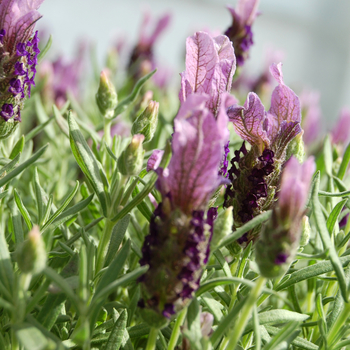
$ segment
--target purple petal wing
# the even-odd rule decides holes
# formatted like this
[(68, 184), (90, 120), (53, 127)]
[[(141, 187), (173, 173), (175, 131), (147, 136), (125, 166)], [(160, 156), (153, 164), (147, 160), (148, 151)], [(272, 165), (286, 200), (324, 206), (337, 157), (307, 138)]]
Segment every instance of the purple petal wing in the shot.
[(264, 128), (265, 122), (265, 112), (264, 107), (260, 99), (256, 94), (251, 92), (249, 93), (246, 101), (243, 107), (237, 106), (233, 106), (228, 109), (227, 113), (229, 117), (230, 121), (232, 121), (236, 132), (241, 138), (247, 141), (252, 145), (257, 145), (261, 150), (263, 145), (269, 146), (270, 141)]
[[(280, 127), (283, 121), (290, 122), (301, 122), (301, 113), (300, 102), (298, 97), (290, 88), (285, 85), (283, 81), (283, 77), (281, 67), (281, 63), (278, 64), (272, 64), (270, 67), (270, 71), (274, 78), (278, 81), (279, 85), (275, 88), (272, 94), (271, 101), (271, 106), (269, 112), (270, 117), (274, 117), (276, 120), (278, 126)], [(277, 128), (271, 128), (271, 130), (268, 134), (269, 138), (272, 139), (276, 136)]]
[(236, 7), (236, 13), (240, 16), (241, 22), (245, 25), (247, 25), (251, 26), (253, 23), (257, 15), (257, 10), (259, 2), (259, 0), (239, 0), (239, 1)]
[(283, 121), (278, 132), (278, 133), (274, 139), (273, 144), (276, 151), (276, 157), (279, 158), (282, 154), (290, 141), (296, 136), (303, 131), (301, 127), (299, 122), (289, 122)]
[[(219, 125), (212, 114), (208, 109), (203, 107), (203, 95), (193, 94), (184, 102), (175, 121), (175, 130), (172, 143), (173, 155), (169, 165), (169, 175), (166, 180), (170, 190), (172, 202), (184, 212), (189, 214), (196, 209), (203, 208), (207, 203), (213, 193), (220, 184), (221, 178), (218, 173), (223, 151), (224, 142), (227, 126), (221, 121)], [(225, 129), (221, 130), (223, 124)]]
[(332, 142), (335, 144), (341, 143), (345, 144), (349, 141), (350, 137), (350, 112), (347, 108), (343, 108), (342, 110), (335, 126), (332, 130), (331, 132)]

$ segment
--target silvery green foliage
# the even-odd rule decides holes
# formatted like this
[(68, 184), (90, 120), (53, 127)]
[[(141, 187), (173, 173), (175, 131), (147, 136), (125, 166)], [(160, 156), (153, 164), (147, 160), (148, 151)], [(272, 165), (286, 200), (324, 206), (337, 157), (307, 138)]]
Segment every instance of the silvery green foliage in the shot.
[[(60, 84), (55, 96), (48, 96), (46, 74), (37, 74), (36, 87), (21, 114), (22, 121), (13, 131), (10, 120), (1, 122), (7, 137), (0, 144), (0, 350), (54, 349), (59, 350), (166, 349), (173, 350), (274, 349), (335, 350), (349, 347), (349, 294), (350, 274), (349, 174), (350, 148), (345, 128), (337, 129), (342, 138), (314, 138), (313, 149), (302, 143), (298, 95), (284, 84), (280, 64), (270, 68), (279, 86), (273, 91), (269, 83), (258, 91), (250, 89), (245, 106), (239, 107), (233, 95), (241, 96), (245, 77), (237, 71), (231, 86), (236, 59), (231, 43), (223, 34), (212, 38), (210, 34), (198, 32), (187, 40), (186, 71), (182, 74), (180, 110), (175, 92), (161, 80), (161, 70), (146, 74), (154, 65), (154, 41), (169, 22), (169, 16), (164, 16), (150, 35), (142, 33), (134, 51), (135, 62), (129, 56), (129, 75), (120, 75), (120, 66), (104, 82), (104, 92), (98, 93), (98, 73), (106, 67), (85, 67), (87, 95), (66, 91), (77, 79), (69, 80), (68, 71), (54, 70), (49, 74), (63, 74), (66, 84)], [(239, 165), (241, 171), (236, 188), (247, 183), (254, 167), (256, 180), (262, 168), (266, 173), (278, 166), (277, 176), (261, 175), (269, 186), (270, 202), (248, 220), (234, 222), (245, 198), (236, 193), (227, 209), (223, 210), (224, 194), (230, 184), (221, 167), (228, 163)], [(40, 17), (36, 9), (42, 1), (0, 0), (0, 22), (7, 33), (2, 44), (12, 54), (3, 58), (20, 59), (26, 69), (30, 56), (16, 56), (16, 45), (7, 41), (13, 33), (24, 34), (27, 42), (33, 39), (34, 22)], [(240, 0), (232, 15), (240, 20), (231, 26), (237, 35), (232, 46), (242, 45), (240, 63), (246, 58), (252, 37), (252, 22), (257, 20), (257, 0)], [(7, 89), (15, 69), (9, 64), (10, 75), (5, 77), (0, 92), (9, 105), (22, 102)], [(289, 255), (275, 279), (272, 275), (275, 247)], [(316, 176), (308, 162), (301, 165), (293, 158), (285, 166), (285, 160), (292, 156), (302, 157), (304, 152), (316, 158)], [(262, 234), (260, 243), (251, 241), (241, 245), (237, 243), (252, 233)], [(226, 111), (228, 106), (237, 132), (229, 134)], [(267, 112), (262, 104), (272, 94), (271, 108)], [(50, 41), (40, 47), (42, 53), (48, 52)], [(240, 136), (254, 147), (242, 146)], [(288, 146), (282, 142), (298, 134)], [(285, 181), (279, 178), (286, 170), (289, 175)], [(141, 29), (148, 28), (147, 14)], [(158, 241), (149, 243), (157, 232)], [(232, 175), (239, 170), (229, 166)], [(269, 272), (262, 278), (259, 270)], [(52, 100), (61, 102), (52, 108)], [(20, 48), (31, 51), (30, 45)]]

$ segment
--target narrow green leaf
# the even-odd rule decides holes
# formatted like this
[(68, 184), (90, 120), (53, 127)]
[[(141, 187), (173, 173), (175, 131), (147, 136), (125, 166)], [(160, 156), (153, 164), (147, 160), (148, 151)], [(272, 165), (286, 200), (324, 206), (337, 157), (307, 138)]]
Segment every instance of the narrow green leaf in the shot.
[(333, 157), (332, 147), (329, 136), (328, 134), (324, 140), (324, 144), (323, 150), (324, 158), (326, 173), (330, 176), (332, 175)]
[(106, 256), (105, 261), (105, 266), (109, 266), (115, 255), (118, 250), (126, 232), (130, 219), (130, 214), (127, 214), (126, 216), (119, 221), (117, 223), (113, 228), (111, 238)]
[(64, 210), (69, 204), (72, 200), (77, 192), (79, 187), (79, 182), (77, 179), (76, 184), (76, 185), (72, 192), (70, 193), (64, 202), (57, 210), (45, 223), (40, 230), (43, 233), (49, 226)]
[[(137, 207), (143, 216), (146, 218), (149, 223), (152, 215), (152, 212), (149, 207), (145, 202), (146, 201), (142, 201), (141, 203), (137, 205)], [(138, 186), (136, 186), (133, 191), (132, 196), (133, 198), (137, 196), (140, 192), (138, 189)]]
[(320, 172), (317, 173), (314, 178), (312, 190), (311, 194), (313, 211), (317, 228), (323, 243), (324, 249), (329, 249), (329, 257), (333, 266), (338, 279), (340, 289), (343, 297), (346, 302), (347, 300), (347, 286), (345, 281), (345, 277), (343, 269), (337, 253), (330, 237), (327, 227), (320, 205), (318, 197), (320, 177)]
[(31, 218), (29, 213), (25, 207), (23, 203), (16, 190), (15, 188), (14, 190), (14, 195), (16, 204), (25, 221), (27, 226), (29, 230), (31, 230), (33, 226)]
[(16, 167), (15, 169), (10, 172), (1, 179), (0, 180), (0, 187), (3, 187), (4, 185), (15, 177), (32, 164), (39, 158), (40, 158), (45, 151), (48, 145), (48, 144), (39, 149), (31, 158), (30, 158)]
[(41, 225), (42, 222), (45, 210), (44, 198), (43, 198), (45, 195), (45, 193), (41, 187), (38, 172), (36, 167), (34, 170), (34, 187), (35, 195), (38, 211), (38, 221)]
[[(299, 322), (290, 322), (275, 335), (269, 343), (265, 345), (264, 350), (267, 350), (280, 349), (280, 344), (281, 346), (284, 341), (286, 343), (287, 349), (289, 345), (291, 341), (292, 341), (297, 337), (300, 332), (300, 330), (296, 330), (299, 324)], [(283, 348), (285, 348), (284, 345)]]
[(44, 48), (42, 49), (41, 50), (37, 58), (38, 59), (38, 63), (42, 62), (41, 61), (46, 55), (50, 48), (52, 44), (52, 36), (51, 34)]
[(19, 154), (15, 156), (13, 160), (9, 162), (4, 166), (0, 169), (0, 176), (10, 171), (15, 167), (19, 160), (21, 155)]
[(334, 227), (338, 220), (338, 218), (344, 206), (347, 201), (347, 199), (344, 199), (335, 206), (329, 216), (326, 223), (327, 228), (329, 233), (332, 234)]
[(270, 210), (266, 212), (261, 214), (249, 221), (245, 224), (237, 229), (236, 231), (222, 239), (220, 243), (219, 244), (218, 248), (220, 248), (232, 243), (241, 237), (247, 232), (259, 225), (270, 218), (272, 213), (272, 211)]
[(253, 326), (255, 345), (255, 350), (260, 350), (261, 348), (261, 337), (260, 326), (259, 322), (257, 309), (256, 305), (254, 305), (253, 314)]
[(16, 245), (17, 245), (23, 242), (24, 240), (24, 234), (22, 224), (22, 218), (18, 210), (17, 205), (13, 205), (12, 213), (11, 217), (12, 221), (13, 229), (15, 237)]
[[(14, 325), (15, 333), (18, 340), (25, 350), (45, 350), (49, 348), (53, 345), (51, 340), (47, 339), (41, 331), (32, 325), (28, 323), (23, 323)], [(50, 343), (52, 345), (49, 347)]]
[(125, 111), (128, 106), (136, 100), (138, 96), (141, 89), (147, 80), (148, 80), (155, 74), (156, 70), (155, 68), (155, 70), (146, 75), (138, 80), (138, 81), (135, 85), (130, 95), (123, 99), (117, 106), (114, 112), (114, 117), (112, 118), (115, 118), (120, 114)]
[(350, 161), (350, 144), (349, 144), (346, 149), (344, 153), (342, 161), (340, 167), (338, 171), (337, 177), (341, 180), (343, 180), (344, 177)]
[(46, 120), (46, 121), (41, 124), (37, 126), (29, 132), (27, 133), (29, 134), (25, 135), (25, 143), (26, 143), (32, 139), (42, 131), (48, 125), (54, 120), (54, 117), (50, 117), (50, 118)]
[[(35, 94), (33, 97), (35, 105), (35, 109), (37, 117), (42, 124), (46, 123), (50, 119), (47, 114), (43, 105), (42, 102), (40, 94)], [(55, 131), (52, 125), (48, 125), (49, 123), (47, 125), (48, 127), (44, 129), (46, 133), (50, 139), (55, 143), (56, 139)], [(54, 116), (50, 118), (54, 119)]]
[(95, 192), (99, 199), (102, 209), (103, 213), (106, 218), (107, 215), (107, 202), (106, 195), (104, 189), (104, 185), (100, 175), (100, 168), (95, 157), (86, 142), (84, 137), (80, 131), (78, 126), (74, 119), (70, 113), (68, 117), (68, 121), (70, 132), (70, 138), (71, 148), (74, 156), (78, 164), (83, 172), (90, 182)]
[[(276, 288), (277, 291), (287, 288), (292, 285), (311, 278), (327, 273), (331, 272), (335, 269), (331, 261), (325, 261), (309, 266), (305, 267), (296, 271), (291, 274), (289, 279), (284, 282), (284, 281), (279, 285)], [(350, 256), (345, 256), (339, 258), (341, 264), (345, 267), (350, 263)]]
[(23, 134), (20, 139), (17, 142), (13, 148), (9, 157), (9, 159), (13, 160), (15, 157), (23, 151), (24, 143), (25, 145), (25, 139)]
[(126, 330), (126, 326), (128, 315), (127, 316), (127, 311), (124, 309), (120, 315), (113, 328), (111, 332), (105, 347), (104, 350), (119, 350), (123, 340), (124, 333)]
[(66, 135), (69, 139), (69, 129), (67, 121), (64, 118), (61, 113), (56, 106), (57, 105), (53, 105), (52, 109), (53, 109), (54, 116), (57, 124), (65, 136)]
[(67, 297), (64, 293), (59, 293), (57, 294), (49, 294), (46, 299), (40, 310), (40, 311), (36, 317), (36, 320), (49, 330), (53, 327), (56, 321), (62, 310), (62, 304), (66, 301)]
[(350, 194), (350, 190), (348, 191), (346, 191), (334, 193), (323, 191), (319, 191), (318, 194), (319, 196), (334, 197), (342, 197), (349, 196)]

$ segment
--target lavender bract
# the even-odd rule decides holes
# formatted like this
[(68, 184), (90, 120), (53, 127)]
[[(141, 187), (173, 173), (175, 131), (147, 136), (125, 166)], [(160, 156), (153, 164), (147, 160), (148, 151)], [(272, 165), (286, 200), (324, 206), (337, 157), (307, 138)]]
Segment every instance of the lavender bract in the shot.
[[(40, 18), (40, 14), (36, 11), (44, 0), (5, 0), (0, 3), (0, 55), (1, 53), (0, 67), (2, 72), (0, 93), (1, 113), (0, 111), (2, 130), (4, 122), (11, 121), (13, 129), (21, 119), (20, 111), (23, 107), (26, 96), (30, 97), (31, 87), (35, 85), (34, 80), (36, 72), (37, 57), (40, 51), (38, 47), (39, 40), (37, 31), (33, 35), (35, 22)], [(12, 131), (3, 136), (3, 129), (0, 137), (7, 137)]]
[(250, 48), (253, 43), (253, 33), (251, 29), (257, 15), (257, 11), (259, 0), (239, 0), (236, 9), (229, 6), (227, 7), (230, 12), (232, 16), (233, 21), (231, 26), (226, 30), (224, 34), (228, 37), (233, 44), (235, 50), (235, 54), (237, 59), (237, 66), (243, 66), (244, 62), (248, 57)]
[[(221, 101), (222, 94), (231, 90), (232, 80), (236, 67), (236, 60), (232, 44), (226, 36), (222, 35), (212, 38), (208, 33), (202, 32), (197, 32), (192, 36), (187, 38), (186, 45), (186, 70), (181, 73), (181, 89), (179, 95), (180, 102), (182, 103), (192, 94), (196, 92), (206, 93), (210, 96), (206, 105), (216, 118)], [(232, 99), (231, 104), (236, 102)]]
[[(222, 157), (221, 151), (227, 139), (227, 116), (222, 106), (216, 121), (211, 112), (205, 106), (209, 98), (206, 94), (194, 93), (183, 103), (175, 120), (175, 131), (173, 135), (172, 147), (173, 153), (168, 169), (157, 168), (158, 176), (157, 187), (162, 195), (162, 201), (153, 214), (150, 225), (150, 234), (146, 236), (142, 250), (143, 257), (140, 261), (141, 266), (147, 264), (151, 267), (142, 278), (143, 290), (143, 298), (139, 304), (149, 319), (151, 309), (162, 320), (166, 319), (181, 309), (192, 297), (192, 293), (198, 288), (203, 266), (207, 263), (209, 252), (209, 245), (213, 232), (213, 225), (217, 212), (216, 208), (207, 209), (208, 201), (216, 189), (224, 179), (217, 173)], [(160, 155), (158, 151), (154, 158)], [(156, 167), (150, 164), (150, 168)]]
[[(298, 98), (294, 92), (284, 84), (282, 75), (281, 64), (272, 64), (269, 71), (279, 84), (272, 93), (270, 110), (266, 112), (262, 103), (256, 93), (250, 93), (243, 107), (235, 105), (229, 108), (227, 113), (234, 126), (236, 132), (242, 139), (250, 143), (251, 148), (248, 152), (244, 143), (240, 150), (235, 151), (235, 157), (232, 158), (229, 173), (231, 185), (226, 188), (224, 207), (234, 206), (235, 227), (239, 227), (263, 211), (270, 209), (275, 200), (275, 194), (279, 187), (280, 172), (286, 156), (286, 149), (290, 141), (301, 132), (300, 122), (301, 120), (300, 103)], [(240, 243), (256, 239), (257, 232), (253, 231), (247, 234), (241, 238)]]
[(345, 144), (345, 145), (349, 142), (350, 138), (350, 110), (346, 108), (343, 108), (340, 113), (339, 117), (336, 124), (333, 129), (332, 128), (331, 135), (332, 143), (337, 144)]
[(307, 201), (311, 180), (316, 168), (312, 156), (304, 163), (300, 165), (296, 158), (293, 157), (287, 162), (282, 174), (281, 187), (278, 195), (279, 199), (273, 210), (272, 219), (263, 227), (261, 237), (256, 246), (256, 260), (262, 275), (269, 278), (277, 277), (285, 271), (293, 260), (300, 241), (302, 220), (305, 213), (305, 206)]

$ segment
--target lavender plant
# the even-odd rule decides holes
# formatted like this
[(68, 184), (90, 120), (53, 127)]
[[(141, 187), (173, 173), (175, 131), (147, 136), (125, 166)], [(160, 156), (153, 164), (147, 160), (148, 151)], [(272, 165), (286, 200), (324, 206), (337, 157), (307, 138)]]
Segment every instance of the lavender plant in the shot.
[[(247, 84), (244, 63), (253, 44), (253, 22), (257, 20), (258, 0), (239, 0), (235, 9), (229, 8), (234, 21), (223, 28), (224, 34), (213, 37), (200, 30), (187, 38), (185, 69), (174, 91), (157, 72), (154, 47), (158, 36), (169, 23), (169, 14), (161, 18), (152, 35), (142, 32), (149, 21), (148, 15), (143, 23), (140, 39), (127, 59), (125, 80), (117, 67), (115, 48), (108, 51), (106, 67), (95, 64), (84, 84), (88, 88), (84, 95), (78, 84), (79, 72), (83, 50), (73, 65), (64, 65), (62, 59), (44, 58), (51, 45), (51, 38), (44, 46), (35, 27), (42, 0), (0, 0), (1, 99), (0, 134), (0, 350), (45, 350), (192, 349), (196, 350), (271, 349), (336, 350), (350, 348), (349, 307), (350, 262), (349, 173), (350, 152), (347, 109), (343, 111), (329, 138), (313, 127), (321, 114), (317, 93), (309, 95), (290, 89), (284, 82), (281, 62), (272, 62), (268, 77), (264, 63), (263, 74), (252, 78), (253, 84)], [(245, 102), (241, 100), (241, 94), (249, 85), (250, 91)], [(266, 97), (271, 92), (271, 105), (265, 110)], [(272, 92), (272, 79), (278, 83)], [(40, 74), (35, 75), (39, 63)]]

